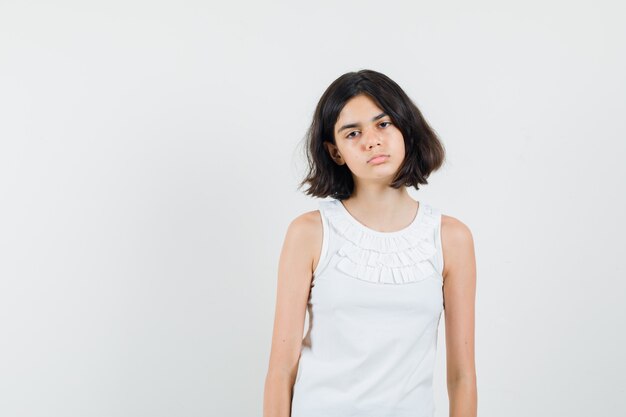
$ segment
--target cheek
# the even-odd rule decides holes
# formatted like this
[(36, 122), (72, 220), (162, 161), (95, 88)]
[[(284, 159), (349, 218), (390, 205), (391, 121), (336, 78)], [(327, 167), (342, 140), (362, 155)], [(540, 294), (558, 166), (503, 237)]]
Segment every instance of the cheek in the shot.
[(392, 131), (392, 136), (397, 149), (400, 150), (404, 150), (405, 146), (405, 144), (403, 136), (401, 132), (397, 129), (395, 129), (393, 133)]

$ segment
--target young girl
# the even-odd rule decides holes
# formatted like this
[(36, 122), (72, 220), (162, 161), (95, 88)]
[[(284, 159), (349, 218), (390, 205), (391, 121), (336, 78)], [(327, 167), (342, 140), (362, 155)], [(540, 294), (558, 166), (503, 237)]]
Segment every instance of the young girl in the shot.
[[(444, 160), (443, 146), (416, 106), (399, 86), (385, 75), (371, 70), (345, 73), (330, 85), (319, 101), (308, 134), (307, 148), (310, 171), (300, 185), (308, 184), (307, 195), (332, 199), (319, 201), (319, 209), (299, 215), (289, 224), (279, 262), (276, 308), (270, 358), (264, 393), (263, 417), (434, 417), (433, 373), (440, 317), (445, 307), (447, 383), (451, 417), (475, 417), (477, 412), (477, 394), (474, 355), (474, 308), (476, 280), (473, 236), (465, 224), (425, 201), (412, 199), (405, 188), (426, 184), (430, 173), (440, 168)], [(308, 309), (309, 326), (303, 340), (304, 320)]]

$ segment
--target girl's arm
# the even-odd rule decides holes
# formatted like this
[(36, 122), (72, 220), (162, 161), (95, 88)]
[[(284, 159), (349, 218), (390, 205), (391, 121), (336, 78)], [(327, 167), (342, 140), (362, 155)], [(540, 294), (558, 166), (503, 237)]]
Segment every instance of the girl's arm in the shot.
[(322, 232), (323, 231), (319, 211), (313, 211), (304, 214), (293, 220), (287, 230), (279, 261), (275, 317), (268, 371), (265, 382), (263, 412), (263, 417), (289, 417), (291, 413), (292, 390), (297, 371), (303, 334), (304, 322), (312, 277), (315, 249), (321, 246)]
[(441, 235), (444, 256), (444, 300), (446, 344), (447, 384), (449, 400), (449, 417), (477, 417), (477, 389), (474, 350), (475, 297), (476, 287), (476, 267), (473, 238), (471, 232), (467, 226), (453, 217), (443, 215)]

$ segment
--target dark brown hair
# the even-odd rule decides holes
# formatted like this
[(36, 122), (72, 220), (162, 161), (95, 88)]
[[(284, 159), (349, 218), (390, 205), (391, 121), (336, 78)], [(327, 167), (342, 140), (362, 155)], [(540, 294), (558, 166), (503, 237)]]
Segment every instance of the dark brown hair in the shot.
[(403, 186), (414, 187), (419, 190), (419, 184), (428, 184), (427, 179), (432, 171), (439, 169), (444, 162), (445, 150), (435, 132), (424, 119), (420, 111), (399, 85), (384, 74), (371, 70), (364, 69), (357, 72), (349, 72), (334, 80), (323, 94), (316, 107), (312, 122), (306, 133), (305, 151), (308, 164), (308, 173), (299, 185), (310, 184), (305, 194), (323, 198), (330, 196), (342, 200), (347, 198), (352, 194), (354, 187), (353, 177), (346, 164), (338, 165), (330, 157), (323, 144), (325, 140), (335, 144), (334, 127), (342, 109), (351, 98), (360, 94), (366, 94), (387, 114), (403, 135), (405, 146), (405, 158), (390, 186), (397, 189)]

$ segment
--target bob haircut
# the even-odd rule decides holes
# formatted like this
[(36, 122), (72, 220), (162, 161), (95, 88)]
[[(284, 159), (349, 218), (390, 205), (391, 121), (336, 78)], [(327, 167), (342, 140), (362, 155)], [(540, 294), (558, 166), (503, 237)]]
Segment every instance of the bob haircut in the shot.
[(389, 116), (404, 138), (405, 150), (405, 157), (390, 186), (397, 189), (402, 186), (413, 187), (419, 191), (419, 184), (428, 184), (427, 179), (432, 171), (439, 169), (444, 162), (445, 150), (435, 132), (424, 119), (420, 111), (398, 84), (383, 74), (372, 70), (363, 69), (357, 72), (348, 72), (333, 81), (323, 94), (316, 107), (312, 122), (305, 136), (305, 151), (308, 164), (308, 172), (297, 188), (309, 184), (305, 194), (321, 198), (329, 196), (341, 200), (348, 198), (354, 191), (354, 182), (352, 174), (346, 164), (338, 165), (332, 160), (323, 143), (328, 141), (336, 145), (334, 127), (342, 109), (351, 98), (361, 94), (366, 94)]

